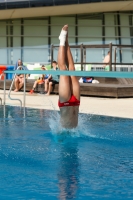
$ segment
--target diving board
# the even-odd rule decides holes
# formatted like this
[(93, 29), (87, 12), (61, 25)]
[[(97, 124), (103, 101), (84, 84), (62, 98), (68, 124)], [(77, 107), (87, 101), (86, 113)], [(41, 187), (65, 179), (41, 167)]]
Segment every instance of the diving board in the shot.
[(100, 77), (117, 78), (133, 78), (133, 72), (117, 72), (111, 71), (107, 72), (99, 71), (94, 72), (92, 71), (72, 71), (58, 70), (54, 71), (56, 70), (44, 70), (46, 71), (42, 70), (16, 70), (12, 71), (8, 70), (10, 71), (4, 71), (5, 74), (9, 73), (14, 74), (43, 74), (60, 75), (70, 76), (85, 77)]

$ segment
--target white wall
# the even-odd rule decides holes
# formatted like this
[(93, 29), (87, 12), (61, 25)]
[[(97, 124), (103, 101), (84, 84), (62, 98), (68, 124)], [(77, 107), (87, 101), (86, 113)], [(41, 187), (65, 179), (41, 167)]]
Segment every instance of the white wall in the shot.
[[(69, 44), (71, 45), (75, 45), (75, 17), (65, 17), (62, 16), (58, 17), (51, 17), (51, 25), (52, 23), (51, 30), (51, 44), (58, 45), (59, 45), (59, 39), (58, 39), (60, 32), (62, 28), (65, 24), (68, 24), (69, 28)], [(54, 52), (54, 60), (57, 60), (58, 49), (55, 49)], [(75, 50), (73, 49), (71, 49), (73, 56), (74, 58), (75, 56)]]
[[(23, 56), (23, 60), (26, 62), (41, 62), (48, 61), (48, 39), (47, 37), (48, 33), (47, 20), (24, 20), (24, 43)], [(47, 25), (44, 25), (45, 24)], [(39, 37), (36, 37), (37, 36)]]
[(3, 64), (7, 63), (7, 51), (6, 47), (7, 45), (6, 30), (6, 22), (0, 22), (0, 56), (1, 54), (0, 59), (0, 65)]
[(21, 36), (20, 38), (21, 32), (21, 28), (20, 24), (21, 26), (21, 21), (19, 20), (14, 20), (13, 23), (13, 36), (14, 34), (13, 41), (13, 55), (12, 59), (13, 63), (16, 63), (17, 60), (21, 58)]
[[(129, 26), (129, 16), (124, 14), (121, 14), (120, 17), (121, 31), (121, 35), (123, 38), (122, 37), (121, 42), (124, 46), (124, 44), (129, 45), (131, 45), (130, 32), (130, 28), (128, 27), (121, 27), (124, 26)], [(132, 62), (132, 54), (131, 49), (124, 49), (123, 47), (122, 52), (122, 62), (126, 62), (129, 63), (127, 62)], [(130, 38), (125, 38), (128, 37)]]
[[(102, 27), (100, 27), (102, 24), (102, 20), (100, 19), (79, 19), (78, 22), (78, 44), (82, 44), (80, 43), (87, 44), (102, 44)], [(86, 62), (102, 62), (102, 53), (101, 49), (95, 48), (97, 49), (87, 49), (86, 52)]]
[[(0, 21), (0, 64), (7, 64), (7, 61), (12, 62), (15, 64), (17, 59), (21, 57), (21, 38), (23, 37), (23, 41), (24, 45), (22, 48), (23, 61), (26, 62), (33, 63), (38, 62), (45, 63), (49, 61), (49, 57), (48, 36), (48, 19), (36, 19), (24, 19), (24, 25), (23, 30), (25, 36), (21, 36), (21, 21), (20, 19), (12, 21), (13, 29), (13, 36), (6, 36), (6, 22), (11, 23), (10, 20), (4, 21)], [(100, 14), (90, 16), (88, 13), (88, 16), (78, 16), (78, 25), (77, 29), (78, 37), (78, 44), (103, 44), (102, 25), (102, 18)], [(57, 17), (51, 17), (51, 44), (59, 45), (58, 37), (60, 33), (61, 29), (64, 24), (69, 24), (69, 41), (70, 45), (75, 45), (76, 40), (75, 35), (76, 28), (75, 25), (75, 16), (63, 16)], [(118, 29), (117, 25), (118, 25), (117, 19), (115, 14), (111, 13), (105, 13), (105, 43), (108, 44), (111, 42), (114, 44), (119, 44), (118, 35)], [(120, 14), (120, 29), (122, 38), (121, 39), (121, 44), (131, 44), (131, 39), (129, 23), (129, 14)], [(95, 48), (97, 49), (87, 49), (86, 54), (86, 62), (102, 62), (104, 57), (109, 49), (104, 50)], [(122, 49), (122, 56), (123, 62), (132, 62), (132, 49), (125, 50), (127, 49)], [(74, 61), (80, 62), (81, 58), (79, 49), (72, 49), (72, 53), (73, 55)], [(9, 48), (7, 51), (7, 39), (10, 46), (10, 41), (11, 37), (13, 37), (13, 48)], [(54, 59), (57, 60), (58, 48), (54, 49)], [(117, 62), (119, 62), (119, 53), (117, 50)], [(8, 25), (8, 34), (10, 34), (10, 28)], [(114, 51), (112, 55), (114, 56)]]

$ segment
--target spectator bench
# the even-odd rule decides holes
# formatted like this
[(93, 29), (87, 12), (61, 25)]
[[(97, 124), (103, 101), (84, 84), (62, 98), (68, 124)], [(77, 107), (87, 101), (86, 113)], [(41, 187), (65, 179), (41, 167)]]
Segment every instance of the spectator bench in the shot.
[[(112, 81), (113, 82), (112, 84), (110, 80), (109, 83), (105, 83), (105, 81), (101, 81), (100, 83), (94, 83), (96, 84), (88, 83), (80, 83), (80, 87), (81, 91), (80, 90), (81, 95), (89, 96), (100, 97), (109, 97), (120, 98), (129, 97), (133, 97), (133, 84), (121, 84), (115, 83)], [(28, 92), (32, 89), (34, 81), (36, 81), (33, 79), (28, 79), (30, 80), (26, 80), (26, 91)], [(6, 90), (9, 90), (12, 80), (6, 80)], [(39, 85), (36, 90), (36, 92), (40, 92), (44, 91), (44, 86), (41, 86)], [(53, 88), (53, 93), (58, 94), (58, 84), (56, 84)], [(0, 89), (3, 89), (4, 85), (4, 81), (2, 80), (0, 80)], [(23, 88), (20, 90), (23, 91)], [(14, 86), (13, 89), (14, 91)]]

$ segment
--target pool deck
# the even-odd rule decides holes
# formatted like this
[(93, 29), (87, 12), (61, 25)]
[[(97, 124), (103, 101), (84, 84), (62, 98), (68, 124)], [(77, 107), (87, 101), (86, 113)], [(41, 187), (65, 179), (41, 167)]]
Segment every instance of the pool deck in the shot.
[[(81, 96), (81, 102), (80, 109), (80, 113), (84, 113), (102, 115), (128, 118), (132, 118), (133, 120), (133, 98), (123, 98), (119, 99), (115, 98), (107, 98), (91, 97), (87, 97)], [(58, 99), (58, 95), (53, 94), (49, 96), (48, 96), (41, 94), (32, 94), (26, 93), (26, 107), (41, 109), (52, 109), (59, 110), (58, 106), (57, 105)], [(20, 104), (18, 101), (14, 100), (10, 100), (7, 95), (8, 95), (8, 91), (6, 91), (6, 105), (8, 105), (19, 106)], [(11, 97), (14, 98), (18, 98), (22, 100), (23, 103), (23, 92), (11, 92)], [(2, 103), (3, 101), (3, 90), (0, 90), (0, 96), (2, 99)]]

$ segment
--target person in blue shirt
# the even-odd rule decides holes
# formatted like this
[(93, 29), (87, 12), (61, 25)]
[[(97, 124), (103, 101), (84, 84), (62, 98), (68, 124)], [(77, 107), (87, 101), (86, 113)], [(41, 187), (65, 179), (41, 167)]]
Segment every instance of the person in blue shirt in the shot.
[[(45, 80), (45, 89), (44, 93), (47, 95), (51, 95), (50, 94), (52, 91), (52, 89), (54, 85), (59, 83), (59, 76), (57, 75), (51, 75), (48, 77), (49, 78)], [(58, 66), (56, 61), (53, 61), (52, 64), (53, 69), (51, 70), (58, 70)]]
[[(24, 83), (24, 74), (17, 74), (15, 77), (15, 90), (13, 91), (17, 92), (23, 87)], [(16, 69), (21, 70), (28, 70), (26, 66), (23, 66), (23, 64), (21, 60), (19, 59), (16, 63), (16, 67), (15, 65), (14, 70), (18, 70)], [(17, 68), (20, 67), (19, 69)]]

